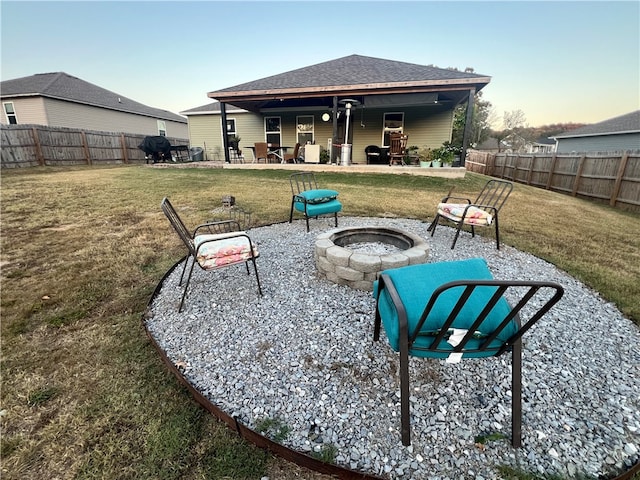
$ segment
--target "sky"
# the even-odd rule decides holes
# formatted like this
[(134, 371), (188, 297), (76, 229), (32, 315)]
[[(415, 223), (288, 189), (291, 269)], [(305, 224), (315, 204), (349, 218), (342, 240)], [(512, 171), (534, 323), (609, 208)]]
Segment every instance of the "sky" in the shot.
[(491, 103), (493, 128), (501, 128), (504, 112), (523, 111), (528, 127), (562, 123), (595, 123), (640, 109), (640, 1), (603, 2), (505, 1), (345, 1), (339, 2), (300, 0), (283, 2), (203, 1), (110, 1), (37, 2), (0, 0), (1, 34), (0, 79), (7, 80), (40, 73), (63, 72), (149, 106), (179, 112), (213, 102), (206, 93), (354, 54), (444, 68), (471, 69), (492, 79), (482, 91), (482, 99)]

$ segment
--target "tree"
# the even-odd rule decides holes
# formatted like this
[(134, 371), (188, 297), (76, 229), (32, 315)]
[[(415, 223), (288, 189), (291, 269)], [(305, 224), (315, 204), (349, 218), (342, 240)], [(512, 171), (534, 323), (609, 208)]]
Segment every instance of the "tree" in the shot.
[(491, 136), (497, 140), (498, 144), (498, 152), (501, 152), (507, 141), (510, 143), (510, 149), (513, 151), (517, 151), (524, 146), (524, 139), (523, 134), (526, 127), (526, 117), (523, 111), (519, 109), (508, 112), (504, 112), (503, 117), (503, 128), (504, 129), (492, 132)]
[[(471, 128), (470, 145), (475, 146), (481, 143), (489, 137), (491, 120), (493, 115), (492, 104), (488, 101), (482, 100), (482, 91), (475, 93)], [(462, 147), (466, 116), (467, 102), (457, 105), (454, 112), (454, 118), (451, 144)]]

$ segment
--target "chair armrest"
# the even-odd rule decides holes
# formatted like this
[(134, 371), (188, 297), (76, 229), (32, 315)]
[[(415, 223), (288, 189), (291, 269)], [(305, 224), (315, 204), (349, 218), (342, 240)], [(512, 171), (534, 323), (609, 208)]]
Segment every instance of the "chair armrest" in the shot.
[(241, 231), (241, 229), (238, 221), (234, 220), (225, 220), (221, 221), (209, 222), (199, 225), (194, 229), (192, 237), (195, 237), (199, 230), (203, 229), (207, 229), (209, 233), (227, 233), (237, 231)]
[(448, 203), (450, 199), (459, 200), (463, 200), (469, 204), (471, 204), (471, 200), (469, 198), (463, 197), (447, 196), (442, 198), (441, 203)]
[(376, 305), (378, 302), (380, 296), (385, 287), (387, 291), (396, 311), (398, 319), (398, 327), (401, 334), (400, 338), (408, 339), (408, 323), (407, 312), (403, 302), (391, 278), (384, 273), (380, 275), (378, 282), (378, 288), (376, 298)]

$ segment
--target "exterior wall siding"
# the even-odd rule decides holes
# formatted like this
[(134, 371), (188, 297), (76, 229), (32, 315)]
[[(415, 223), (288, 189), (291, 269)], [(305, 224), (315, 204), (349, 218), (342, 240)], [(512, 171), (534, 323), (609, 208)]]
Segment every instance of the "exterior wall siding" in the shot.
[[(26, 98), (3, 99), (2, 104), (12, 102), (14, 107), (18, 124), (29, 124), (48, 125), (48, 121), (45, 106), (42, 97), (24, 97)], [(0, 116), (0, 123), (4, 125), (8, 124), (4, 110), (4, 106)]]
[[(50, 126), (57, 126), (102, 131), (134, 133), (152, 136), (158, 135), (158, 119), (150, 117), (111, 110), (52, 99), (45, 99), (45, 105)], [(186, 124), (167, 120), (163, 120), (166, 127), (166, 136), (171, 137), (184, 138), (188, 137), (188, 128)]]
[(611, 152), (631, 150), (640, 151), (640, 133), (631, 133), (627, 134), (618, 134), (569, 138), (561, 138), (557, 139), (557, 153), (584, 152)]

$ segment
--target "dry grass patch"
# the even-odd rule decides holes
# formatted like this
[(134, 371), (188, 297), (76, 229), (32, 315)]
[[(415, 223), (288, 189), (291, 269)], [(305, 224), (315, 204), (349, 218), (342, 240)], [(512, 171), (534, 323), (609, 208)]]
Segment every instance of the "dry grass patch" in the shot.
[[(190, 228), (211, 218), (225, 194), (235, 195), (238, 206), (250, 212), (253, 226), (288, 221), (291, 195), (288, 172), (190, 169), (159, 169), (137, 166), (104, 168), (40, 168), (3, 173), (1, 194), (2, 356), (2, 478), (7, 479), (55, 478), (254, 479), (268, 474), (275, 478), (325, 478), (269, 456), (247, 444), (201, 409), (165, 369), (144, 334), (140, 319), (153, 290), (167, 270), (185, 253), (158, 205), (167, 195)], [(514, 193), (501, 215), (501, 232), (504, 242), (544, 258), (572, 274), (615, 303), (634, 321), (640, 322), (640, 217), (577, 199), (516, 184)], [(391, 216), (432, 220), (437, 201), (455, 185), (455, 194), (475, 196), (487, 179), (476, 174), (453, 180), (393, 175), (328, 173), (316, 175), (322, 187), (338, 189), (346, 215)], [(492, 236), (491, 229), (479, 233)]]

